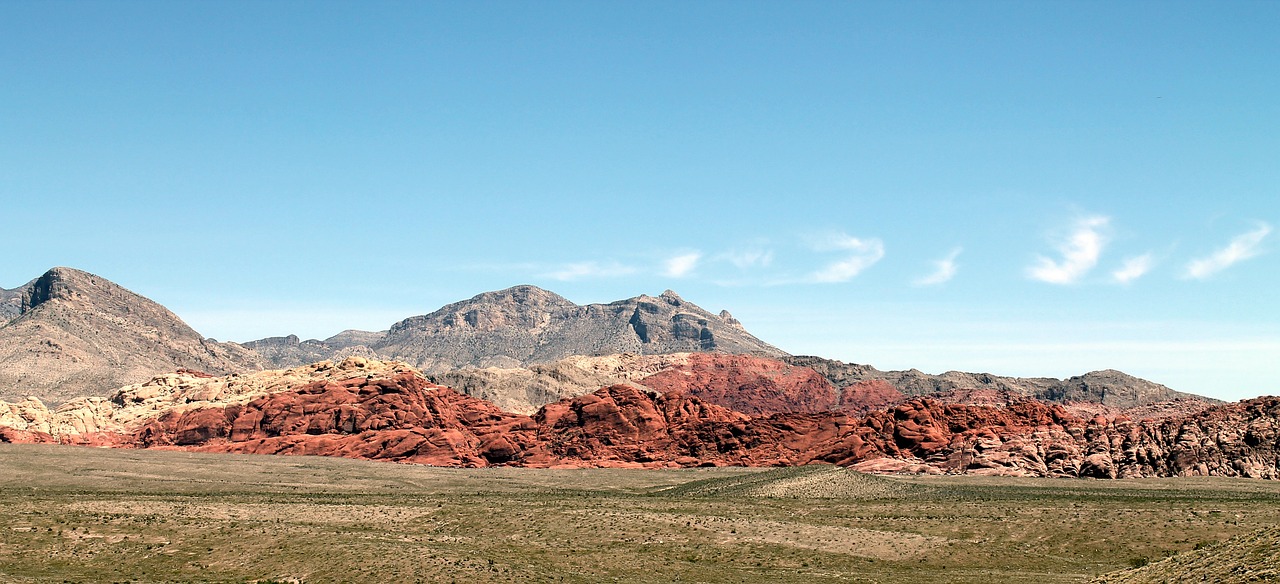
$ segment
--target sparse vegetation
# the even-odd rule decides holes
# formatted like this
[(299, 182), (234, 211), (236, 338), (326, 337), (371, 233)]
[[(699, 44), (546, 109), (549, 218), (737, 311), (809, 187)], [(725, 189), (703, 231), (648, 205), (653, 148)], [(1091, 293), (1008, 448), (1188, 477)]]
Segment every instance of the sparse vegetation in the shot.
[(1154, 560), (1252, 532), (1280, 521), (1280, 483), (1254, 480), (1170, 479), (1111, 481), (942, 476), (902, 477), (868, 476), (834, 468), (637, 470), (448, 469), (323, 458), (215, 455), (178, 452), (0, 445), (0, 580), (8, 582), (601, 582), (1080, 582), (1129, 566), (1131, 558), (1153, 558), (1145, 571), (1163, 564)]

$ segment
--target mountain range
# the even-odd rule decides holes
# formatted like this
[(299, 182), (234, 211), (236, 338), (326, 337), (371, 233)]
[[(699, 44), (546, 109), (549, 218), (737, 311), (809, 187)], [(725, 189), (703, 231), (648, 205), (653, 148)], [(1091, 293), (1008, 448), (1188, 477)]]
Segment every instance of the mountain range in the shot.
[(710, 313), (672, 292), (583, 306), (531, 285), (484, 293), (375, 332), (349, 330), (322, 341), (285, 336), (238, 344), (204, 338), (166, 308), (98, 276), (69, 268), (54, 268), (25, 285), (0, 295), (0, 442), (27, 442), (279, 454), (314, 454), (461, 466), (665, 466), (838, 464), (862, 470), (1097, 477), (1211, 475), (1280, 478), (1280, 400), (1266, 397), (1225, 405), (1110, 369), (1065, 379), (1004, 377), (984, 373), (889, 371), (812, 356), (793, 356), (751, 335), (728, 312)]
[[(302, 340), (292, 335), (262, 339), (241, 344), (206, 339), (164, 307), (96, 275), (68, 268), (54, 268), (24, 286), (0, 293), (0, 399), (34, 396), (53, 405), (80, 395), (106, 396), (120, 386), (184, 368), (216, 374), (285, 368), (355, 356), (402, 361), (426, 374), (428, 378), (490, 401), (509, 411), (529, 413), (558, 400), (588, 394), (603, 386), (634, 381), (668, 369), (681, 369), (681, 375), (695, 375), (701, 365), (690, 364), (691, 354), (722, 353), (782, 359), (788, 370), (745, 374), (734, 383), (778, 386), (778, 379), (803, 378), (808, 387), (826, 383), (813, 402), (848, 409), (877, 407), (901, 398), (961, 390), (988, 390), (1060, 403), (1089, 402), (1125, 409), (1193, 396), (1116, 371), (1094, 372), (1064, 380), (1048, 378), (1016, 378), (958, 372), (931, 375), (916, 371), (887, 371), (810, 356), (793, 356), (753, 336), (727, 311), (712, 313), (670, 291), (602, 304), (578, 305), (554, 293), (529, 285), (483, 293), (423, 315), (406, 318), (381, 332), (348, 330), (324, 340)], [(789, 400), (780, 398), (755, 410), (797, 411), (774, 407)], [(793, 375), (792, 370), (818, 373)]]
[(519, 367), (556, 361), (573, 355), (640, 354), (665, 354), (681, 352), (727, 352), (777, 356), (785, 353), (753, 336), (727, 310), (715, 315), (667, 290), (657, 297), (644, 295), (607, 304), (578, 305), (550, 291), (526, 284), (502, 290), (482, 293), (470, 299), (450, 304), (428, 314), (404, 319), (383, 332), (347, 331), (323, 341), (299, 341), (296, 336), (268, 338), (244, 344), (268, 358), (274, 367), (293, 367), (325, 358), (332, 359), (367, 351), (407, 362), (430, 374), (462, 368)]

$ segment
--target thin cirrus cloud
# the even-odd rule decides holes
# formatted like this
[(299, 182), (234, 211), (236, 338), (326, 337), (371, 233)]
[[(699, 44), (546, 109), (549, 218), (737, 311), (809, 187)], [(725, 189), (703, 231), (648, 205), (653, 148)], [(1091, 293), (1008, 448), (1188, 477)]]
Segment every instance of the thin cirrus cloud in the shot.
[(1031, 279), (1054, 284), (1072, 284), (1089, 272), (1097, 263), (1100, 256), (1107, 243), (1106, 229), (1111, 219), (1103, 216), (1090, 216), (1077, 221), (1068, 237), (1057, 243), (1056, 247), (1062, 256), (1061, 261), (1038, 255), (1036, 263), (1028, 268), (1027, 273)]
[(637, 272), (637, 268), (616, 262), (602, 262), (586, 261), (566, 264), (553, 271), (543, 274), (544, 277), (560, 281), (568, 281), (625, 276)]
[(697, 266), (703, 255), (699, 252), (691, 252), (672, 257), (663, 262), (663, 275), (669, 277), (678, 278), (683, 277), (691, 273)]
[(1147, 274), (1151, 270), (1155, 263), (1152, 254), (1148, 253), (1138, 256), (1127, 258), (1121, 266), (1112, 272), (1112, 277), (1114, 281), (1120, 284), (1128, 284)]
[(848, 281), (879, 261), (884, 257), (884, 244), (879, 238), (860, 239), (841, 233), (826, 238), (814, 247), (820, 251), (840, 251), (848, 253), (845, 258), (831, 263), (825, 267), (810, 274), (806, 280), (816, 283), (838, 283)]
[(1205, 257), (1194, 259), (1187, 264), (1184, 273), (1184, 278), (1203, 280), (1239, 262), (1257, 256), (1262, 252), (1259, 248), (1262, 241), (1268, 236), (1272, 229), (1270, 225), (1261, 222), (1257, 228), (1237, 236), (1226, 246)]
[(918, 279), (914, 283), (918, 286), (929, 286), (938, 285), (951, 280), (957, 272), (958, 268), (956, 261), (963, 248), (956, 248), (950, 252), (947, 256), (939, 260), (934, 260), (935, 270), (930, 274)]

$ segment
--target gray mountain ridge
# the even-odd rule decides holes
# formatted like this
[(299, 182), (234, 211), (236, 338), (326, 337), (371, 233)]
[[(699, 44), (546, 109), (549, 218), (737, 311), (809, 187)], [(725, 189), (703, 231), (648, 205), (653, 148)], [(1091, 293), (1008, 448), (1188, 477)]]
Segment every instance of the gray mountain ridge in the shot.
[(273, 367), (281, 368), (354, 355), (406, 361), (433, 377), (488, 395), (510, 392), (531, 407), (598, 379), (562, 362), (567, 358), (615, 355), (664, 355), (689, 352), (722, 352), (778, 358), (792, 365), (814, 368), (839, 388), (866, 380), (884, 380), (908, 396), (969, 389), (992, 389), (1054, 402), (1083, 401), (1123, 407), (1187, 398), (1211, 401), (1113, 370), (1097, 371), (1066, 379), (1005, 377), (982, 373), (948, 372), (932, 376), (917, 370), (889, 371), (811, 356), (793, 356), (753, 336), (727, 310), (714, 315), (668, 290), (657, 296), (644, 295), (605, 304), (578, 305), (554, 293), (528, 284), (481, 294), (425, 314), (404, 319), (383, 332), (347, 330), (323, 340), (302, 340), (293, 335), (235, 344), (206, 339), (162, 306), (93, 274), (68, 268), (54, 268), (22, 287), (0, 291), (0, 398), (8, 399), (33, 395), (53, 404), (79, 395), (104, 395), (119, 386), (184, 367), (219, 374)]
[(29, 288), (34, 284), (34, 280), (18, 288), (11, 290), (0, 288), (0, 327), (18, 317), (21, 312), (23, 295), (25, 290)]
[(645, 295), (606, 304), (578, 305), (552, 292), (530, 285), (521, 285), (502, 290), (482, 293), (463, 301), (452, 303), (428, 314), (406, 318), (383, 333), (346, 331), (323, 341), (300, 341), (296, 336), (267, 338), (243, 343), (263, 355), (273, 366), (294, 366), (320, 355), (328, 358), (350, 349), (366, 348), (378, 356), (405, 361), (430, 374), (464, 368), (519, 367), (552, 362), (574, 355), (659, 354), (682, 352), (723, 352), (781, 356), (787, 353), (753, 336), (727, 310), (715, 315), (667, 290), (656, 297)]

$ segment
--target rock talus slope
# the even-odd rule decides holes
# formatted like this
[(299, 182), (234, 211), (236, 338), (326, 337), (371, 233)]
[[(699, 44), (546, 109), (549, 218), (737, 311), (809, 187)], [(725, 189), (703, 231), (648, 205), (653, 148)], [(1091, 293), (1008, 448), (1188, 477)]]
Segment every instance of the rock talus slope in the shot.
[(126, 384), (145, 380), (156, 374), (186, 367), (220, 374), (263, 367), (255, 353), (233, 343), (219, 343), (203, 337), (166, 308), (96, 275), (68, 268), (53, 268), (23, 288), (17, 314), (0, 328), (0, 399), (33, 396), (54, 403), (82, 395), (102, 394)]

